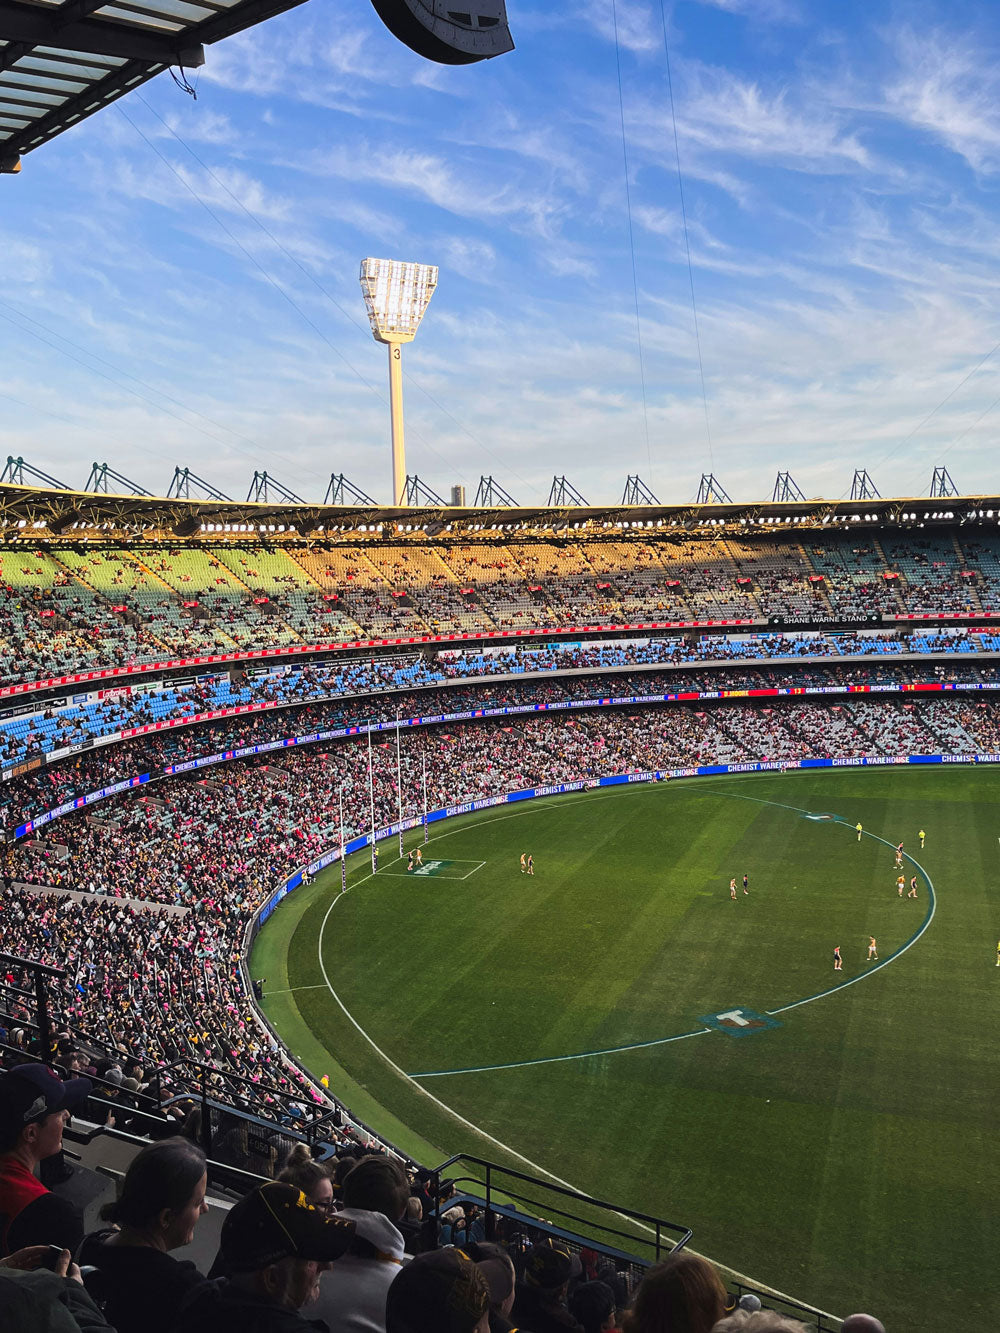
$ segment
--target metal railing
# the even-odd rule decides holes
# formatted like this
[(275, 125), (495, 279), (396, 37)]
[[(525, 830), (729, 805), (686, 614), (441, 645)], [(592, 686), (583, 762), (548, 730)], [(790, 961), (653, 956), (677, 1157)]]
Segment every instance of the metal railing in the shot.
[(5, 953), (0, 953), (0, 963), (13, 965), (29, 973), (32, 983), (32, 991), (25, 991), (12, 984), (4, 982), (3, 987), (4, 995), (13, 994), (22, 1000), (33, 999), (35, 1006), (35, 1018), (22, 1021), (21, 1026), (29, 1027), (37, 1032), (41, 1051), (52, 1053), (52, 1034), (46, 983), (47, 978), (62, 981), (67, 974), (64, 969)]
[[(483, 1207), (486, 1240), (502, 1239), (516, 1255), (519, 1244), (524, 1247), (548, 1236), (557, 1238), (578, 1253), (588, 1248), (610, 1260), (632, 1288), (650, 1265), (687, 1246), (693, 1234), (689, 1227), (624, 1207), (468, 1154), (456, 1154), (432, 1170), (436, 1203), (431, 1215), (439, 1232), (443, 1212), (466, 1201)], [(812, 1333), (837, 1333), (843, 1321), (812, 1306), (730, 1278), (725, 1285), (736, 1303), (744, 1295), (756, 1295), (762, 1306), (798, 1320)], [(449, 1185), (459, 1193), (441, 1200)]]
[[(487, 1219), (511, 1215), (508, 1203), (513, 1204), (518, 1217), (539, 1229), (587, 1244), (589, 1239), (607, 1248), (606, 1236), (628, 1244), (628, 1249), (619, 1247), (615, 1252), (618, 1256), (643, 1267), (687, 1245), (693, 1234), (689, 1227), (618, 1205), (469, 1154), (457, 1154), (433, 1169), (436, 1203), (433, 1215), (440, 1222), (442, 1179), (456, 1187), (462, 1184), (482, 1185)], [(477, 1169), (470, 1175), (453, 1173), (459, 1164)], [(622, 1222), (633, 1223), (632, 1230), (622, 1229)], [(547, 1221), (548, 1216), (561, 1219), (557, 1225)], [(636, 1248), (646, 1249), (647, 1255), (633, 1253)], [(529, 1186), (536, 1197), (523, 1192)], [(494, 1223), (488, 1221), (487, 1232)]]

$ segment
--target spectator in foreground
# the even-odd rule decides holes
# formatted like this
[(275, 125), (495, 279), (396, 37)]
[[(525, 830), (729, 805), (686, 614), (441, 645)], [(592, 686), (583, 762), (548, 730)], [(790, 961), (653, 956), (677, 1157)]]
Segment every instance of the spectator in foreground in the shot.
[(625, 1333), (658, 1333), (665, 1328), (672, 1333), (710, 1333), (725, 1314), (727, 1295), (725, 1288), (714, 1266), (699, 1256), (686, 1251), (673, 1254), (647, 1271), (637, 1291), (632, 1308), (625, 1313), (622, 1326)]
[(320, 1275), (346, 1252), (354, 1235), (354, 1223), (317, 1211), (294, 1186), (281, 1182), (270, 1182), (253, 1190), (233, 1207), (222, 1227), (219, 1256), (228, 1276), (205, 1284), (184, 1304), (173, 1324), (174, 1333), (302, 1333), (311, 1328), (326, 1333), (325, 1326), (299, 1313), (317, 1296)]
[(63, 1131), (71, 1109), (85, 1100), (93, 1089), (89, 1079), (80, 1078), (64, 1081), (42, 1064), (28, 1064), (15, 1067), (0, 1076), (0, 1254), (7, 1255), (21, 1248), (39, 1244), (56, 1245), (74, 1252), (83, 1235), (83, 1221), (78, 1210), (42, 1185), (36, 1174), (41, 1161), (61, 1152)]
[(292, 1149), (285, 1166), (277, 1176), (277, 1180), (294, 1185), (304, 1193), (308, 1202), (325, 1214), (334, 1211), (334, 1194), (333, 1183), (329, 1172), (312, 1158), (308, 1145), (299, 1143)]
[(808, 1333), (807, 1326), (798, 1321), (770, 1310), (762, 1309), (753, 1312), (740, 1308), (716, 1324), (711, 1333)]
[(0, 1312), (3, 1316), (3, 1327), (18, 1333), (73, 1333), (115, 1333), (83, 1287), (79, 1268), (73, 1263), (69, 1249), (63, 1249), (52, 1269), (43, 1266), (50, 1257), (50, 1246), (42, 1245), (23, 1248), (0, 1261)]
[(127, 1168), (119, 1199), (105, 1210), (105, 1216), (118, 1226), (86, 1236), (80, 1251), (79, 1264), (97, 1269), (87, 1276), (85, 1284), (119, 1333), (167, 1333), (181, 1305), (207, 1281), (192, 1262), (173, 1259), (169, 1252), (191, 1243), (199, 1218), (208, 1210), (205, 1201), (207, 1178), (204, 1151), (184, 1138), (169, 1138), (142, 1149)]
[(876, 1317), (862, 1313), (856, 1313), (848, 1317), (842, 1325), (841, 1333), (885, 1333), (884, 1325)]
[(582, 1333), (581, 1325), (570, 1313), (566, 1303), (569, 1279), (582, 1271), (580, 1261), (569, 1250), (556, 1240), (548, 1240), (534, 1244), (526, 1256), (523, 1278), (517, 1285), (512, 1317), (514, 1324), (537, 1333)]
[(466, 1252), (486, 1277), (490, 1292), (489, 1327), (491, 1333), (513, 1333), (514, 1325), (509, 1318), (515, 1297), (515, 1270), (509, 1255), (501, 1245), (485, 1241), (478, 1241), (466, 1246)]
[(386, 1333), (488, 1333), (490, 1295), (487, 1280), (477, 1265), (460, 1250), (445, 1249), (417, 1255), (399, 1271), (388, 1290), (385, 1319)]
[(321, 1278), (318, 1301), (305, 1312), (309, 1317), (322, 1321), (331, 1333), (384, 1333), (387, 1291), (403, 1265), (410, 1261), (405, 1251), (404, 1239), (396, 1224), (405, 1216), (409, 1197), (409, 1181), (402, 1165), (388, 1156), (372, 1155), (361, 1158), (344, 1178), (341, 1193), (343, 1206), (338, 1216), (352, 1221), (356, 1232), (344, 1259)]
[(585, 1333), (612, 1333), (616, 1326), (616, 1302), (612, 1288), (602, 1281), (596, 1280), (582, 1283), (569, 1295), (568, 1305), (570, 1312), (582, 1326)]

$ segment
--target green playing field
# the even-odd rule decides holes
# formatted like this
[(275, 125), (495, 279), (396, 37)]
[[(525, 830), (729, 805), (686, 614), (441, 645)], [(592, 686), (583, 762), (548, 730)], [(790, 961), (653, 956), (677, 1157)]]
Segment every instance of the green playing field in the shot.
[[(364, 1119), (425, 1161), (463, 1150), (518, 1166), (511, 1152), (589, 1193), (693, 1226), (693, 1247), (738, 1271), (839, 1315), (871, 1308), (891, 1327), (933, 1333), (994, 1312), (997, 1306), (1000, 1057), (997, 1043), (1000, 919), (1000, 773), (951, 768), (753, 775), (598, 790), (495, 809), (436, 825), (423, 855), (443, 872), (409, 876), (385, 843), (376, 879), (362, 856), (350, 866), (349, 894), (339, 896), (339, 866), (289, 897), (261, 933), (253, 955), (254, 975), (266, 975), (266, 1010), (290, 1047)], [(905, 841), (904, 877), (917, 876), (917, 898), (897, 896), (894, 846)], [(520, 873), (520, 853), (534, 854), (535, 877)], [(840, 945), (844, 971), (833, 971), (833, 946)]]

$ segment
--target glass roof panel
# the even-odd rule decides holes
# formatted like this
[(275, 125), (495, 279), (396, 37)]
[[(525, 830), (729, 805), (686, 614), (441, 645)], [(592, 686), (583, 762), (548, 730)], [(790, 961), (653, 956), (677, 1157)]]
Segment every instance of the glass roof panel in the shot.
[(190, 26), (170, 16), (156, 15), (140, 15), (113, 5), (103, 7), (94, 17), (95, 22), (109, 23), (118, 26), (125, 25), (132, 31), (154, 33), (168, 35), (182, 33)]

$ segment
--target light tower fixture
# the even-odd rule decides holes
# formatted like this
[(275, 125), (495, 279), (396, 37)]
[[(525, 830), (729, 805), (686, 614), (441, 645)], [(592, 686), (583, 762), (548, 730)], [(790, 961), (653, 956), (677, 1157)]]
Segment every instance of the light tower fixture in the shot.
[(367, 258), (361, 262), (360, 281), (374, 338), (389, 347), (390, 404), (392, 437), (393, 506), (405, 507), (407, 486), (402, 396), (401, 345), (413, 340), (437, 284), (438, 267), (413, 262)]

